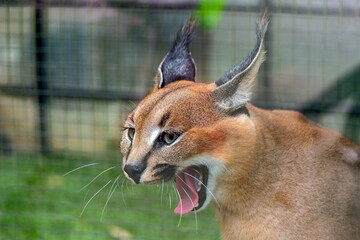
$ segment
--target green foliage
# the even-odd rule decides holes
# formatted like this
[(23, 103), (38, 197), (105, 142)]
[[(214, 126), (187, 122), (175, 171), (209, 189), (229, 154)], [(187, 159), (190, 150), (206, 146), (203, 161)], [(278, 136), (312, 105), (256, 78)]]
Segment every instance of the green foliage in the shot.
[(214, 27), (220, 22), (223, 9), (225, 4), (226, 4), (226, 0), (201, 0), (197, 10), (196, 13), (198, 16), (200, 20), (200, 27), (205, 30), (206, 30), (210, 29)]

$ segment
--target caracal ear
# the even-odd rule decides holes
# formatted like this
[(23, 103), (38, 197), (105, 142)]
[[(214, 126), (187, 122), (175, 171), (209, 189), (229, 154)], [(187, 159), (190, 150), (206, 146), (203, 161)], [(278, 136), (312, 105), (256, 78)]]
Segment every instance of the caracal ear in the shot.
[(212, 92), (217, 102), (218, 107), (223, 111), (228, 112), (232, 112), (241, 108), (250, 100), (252, 83), (255, 79), (260, 66), (265, 59), (264, 40), (265, 33), (268, 25), (268, 15), (266, 9), (263, 14), (262, 13), (257, 22), (256, 35), (256, 45), (249, 55), (236, 66), (225, 74), (215, 83), (217, 87)]
[(162, 88), (171, 83), (177, 81), (182, 80), (195, 81), (196, 68), (195, 63), (192, 57), (189, 49), (189, 45), (192, 40), (194, 31), (196, 30), (197, 22), (194, 16), (191, 15), (186, 22), (178, 32), (177, 36), (171, 49), (166, 55), (160, 64), (158, 70), (155, 80), (155, 85), (154, 90)]

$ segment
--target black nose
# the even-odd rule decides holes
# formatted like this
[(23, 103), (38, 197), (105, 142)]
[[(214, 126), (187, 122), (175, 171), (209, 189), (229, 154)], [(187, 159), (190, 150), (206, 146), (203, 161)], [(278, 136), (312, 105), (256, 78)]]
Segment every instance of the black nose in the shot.
[(132, 164), (126, 164), (124, 168), (124, 170), (131, 179), (133, 179), (136, 184), (138, 184), (140, 180), (141, 175), (145, 169), (147, 165), (139, 164), (130, 165)]

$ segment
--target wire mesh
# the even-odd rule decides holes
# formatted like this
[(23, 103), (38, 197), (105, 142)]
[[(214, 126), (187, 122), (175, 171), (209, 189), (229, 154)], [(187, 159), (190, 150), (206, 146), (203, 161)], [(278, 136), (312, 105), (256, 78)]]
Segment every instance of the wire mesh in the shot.
[[(120, 169), (121, 157), (118, 146), (121, 136), (121, 125), (126, 115), (151, 88), (157, 66), (170, 47), (178, 28), (192, 10), (199, 10), (199, 1), (4, 1), (0, 2), (0, 229), (0, 239), (217, 239), (221, 236), (211, 206), (203, 212), (180, 217), (173, 213), (178, 197), (172, 183), (152, 187), (134, 186), (124, 179)], [(270, 6), (271, 19), (266, 43), (267, 60), (263, 65), (254, 89), (252, 102), (262, 108), (283, 108), (299, 110), (318, 122), (341, 132), (354, 141), (360, 143), (360, 52), (358, 48), (360, 40), (359, 1), (289, 1), (242, 1), (223, 2), (220, 9), (203, 13), (209, 22), (200, 28), (191, 47), (192, 53), (198, 67), (197, 80), (203, 82), (213, 82), (248, 54), (254, 43), (255, 20), (264, 5)], [(80, 167), (84, 168), (65, 174)]]

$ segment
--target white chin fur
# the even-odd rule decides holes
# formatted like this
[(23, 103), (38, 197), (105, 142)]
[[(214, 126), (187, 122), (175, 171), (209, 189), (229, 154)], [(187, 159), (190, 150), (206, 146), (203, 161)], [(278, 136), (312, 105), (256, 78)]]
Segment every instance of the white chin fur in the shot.
[(207, 206), (211, 201), (213, 198), (217, 203), (217, 197), (214, 195), (217, 181), (217, 177), (223, 172), (224, 166), (221, 161), (215, 159), (205, 154), (200, 154), (202, 155), (197, 155), (186, 160), (181, 166), (184, 169), (191, 166), (198, 166), (203, 165), (207, 167), (209, 171), (208, 182), (207, 180), (206, 198), (201, 208), (196, 210), (196, 211), (200, 211), (206, 208)]

